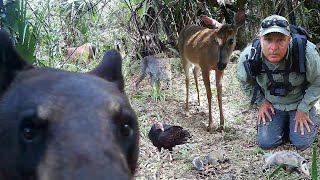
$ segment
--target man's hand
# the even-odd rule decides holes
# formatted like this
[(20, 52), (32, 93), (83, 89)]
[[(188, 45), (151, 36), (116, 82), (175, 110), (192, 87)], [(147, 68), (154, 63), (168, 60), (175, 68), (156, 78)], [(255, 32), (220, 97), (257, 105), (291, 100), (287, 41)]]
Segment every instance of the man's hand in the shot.
[(261, 104), (259, 108), (258, 119), (258, 124), (260, 124), (262, 119), (262, 123), (265, 125), (266, 123), (265, 116), (267, 116), (271, 122), (272, 120), (272, 118), (269, 112), (271, 111), (273, 115), (274, 113), (275, 115), (275, 110), (273, 106), (270, 102), (266, 100), (266, 101)]
[(302, 135), (304, 135), (304, 125), (309, 133), (310, 132), (310, 128), (308, 123), (312, 124), (313, 126), (314, 124), (309, 117), (308, 114), (306, 114), (303, 112), (297, 110), (295, 117), (295, 125), (294, 132), (297, 132), (298, 125), (299, 126), (301, 134)]

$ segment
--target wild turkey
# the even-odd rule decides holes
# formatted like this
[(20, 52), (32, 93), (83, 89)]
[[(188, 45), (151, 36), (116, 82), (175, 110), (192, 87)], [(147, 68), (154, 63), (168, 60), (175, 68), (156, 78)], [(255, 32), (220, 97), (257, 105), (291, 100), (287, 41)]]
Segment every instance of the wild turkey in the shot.
[(158, 122), (154, 124), (153, 125), (150, 130), (148, 136), (154, 146), (157, 147), (158, 151), (158, 162), (160, 159), (160, 153), (162, 148), (169, 150), (170, 154), (170, 160), (172, 160), (172, 152), (173, 148), (177, 145), (185, 144), (190, 137), (191, 139), (190, 133), (186, 130), (179, 126), (164, 124)]

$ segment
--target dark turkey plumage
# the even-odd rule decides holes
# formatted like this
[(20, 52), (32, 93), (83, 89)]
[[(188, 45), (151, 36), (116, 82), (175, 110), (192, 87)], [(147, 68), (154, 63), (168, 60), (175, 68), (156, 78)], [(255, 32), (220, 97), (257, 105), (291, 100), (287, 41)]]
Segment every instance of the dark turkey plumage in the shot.
[[(155, 123), (151, 128), (148, 135), (153, 145), (158, 148), (158, 150), (160, 154), (162, 148), (166, 149), (172, 152), (173, 147), (186, 143), (189, 138), (191, 138), (190, 133), (186, 130), (179, 126), (169, 125), (167, 124)], [(171, 155), (170, 153), (170, 158), (172, 158)], [(160, 157), (157, 158), (160, 159)]]

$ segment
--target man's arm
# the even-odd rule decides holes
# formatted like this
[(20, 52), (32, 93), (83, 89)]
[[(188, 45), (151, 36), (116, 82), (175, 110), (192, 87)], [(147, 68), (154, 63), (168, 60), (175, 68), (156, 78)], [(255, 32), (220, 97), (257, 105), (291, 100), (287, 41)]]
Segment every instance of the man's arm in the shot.
[(294, 132), (298, 132), (297, 131), (299, 127), (301, 135), (304, 135), (304, 125), (306, 128), (307, 132), (310, 132), (310, 129), (309, 124), (314, 125), (314, 123), (309, 117), (308, 111), (309, 113), (309, 111), (314, 105), (319, 98), (320, 96), (320, 58), (318, 50), (317, 50), (315, 45), (309, 42), (307, 43), (306, 52), (306, 67), (307, 71), (306, 74), (306, 78), (309, 83), (309, 87), (305, 90), (305, 94), (302, 100), (298, 106), (296, 115), (295, 116), (295, 125)]
[(298, 106), (297, 110), (306, 113), (310, 112), (309, 111), (320, 97), (320, 57), (319, 53), (316, 49), (315, 45), (309, 42), (307, 43), (306, 52), (306, 70), (307, 70), (306, 74), (306, 78), (309, 83), (308, 87), (305, 91), (305, 94), (302, 100)]

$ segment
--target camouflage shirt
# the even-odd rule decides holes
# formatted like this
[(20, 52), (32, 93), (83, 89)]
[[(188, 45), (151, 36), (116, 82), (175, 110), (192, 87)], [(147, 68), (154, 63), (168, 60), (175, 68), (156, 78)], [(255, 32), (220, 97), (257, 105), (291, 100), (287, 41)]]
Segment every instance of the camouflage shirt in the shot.
[[(271, 95), (268, 89), (268, 85), (270, 84), (270, 80), (268, 78), (266, 73), (261, 74), (256, 77), (257, 84), (262, 88), (258, 91), (255, 103), (260, 106), (266, 99), (273, 104), (274, 108), (284, 111), (297, 110), (307, 113), (313, 107), (316, 102), (320, 97), (320, 58), (319, 53), (314, 44), (308, 41), (306, 48), (306, 73), (304, 74), (293, 72), (289, 73), (289, 82), (292, 84), (293, 88), (285, 97)], [(238, 66), (238, 72), (237, 76), (239, 80), (241, 87), (244, 91), (247, 96), (251, 98), (253, 94), (254, 86), (255, 86), (254, 79), (246, 73), (243, 63), (246, 59), (245, 55), (249, 54), (251, 47), (251, 45), (240, 54), (240, 58)], [(287, 53), (285, 60), (277, 64), (271, 63), (262, 55), (262, 60), (267, 66), (271, 71), (278, 70), (285, 70), (285, 61), (290, 60), (291, 62), (291, 53)], [(272, 74), (273, 78), (275, 82), (283, 82), (284, 74)], [(306, 80), (310, 83), (305, 91), (304, 82)], [(291, 43), (289, 47), (291, 50)]]

